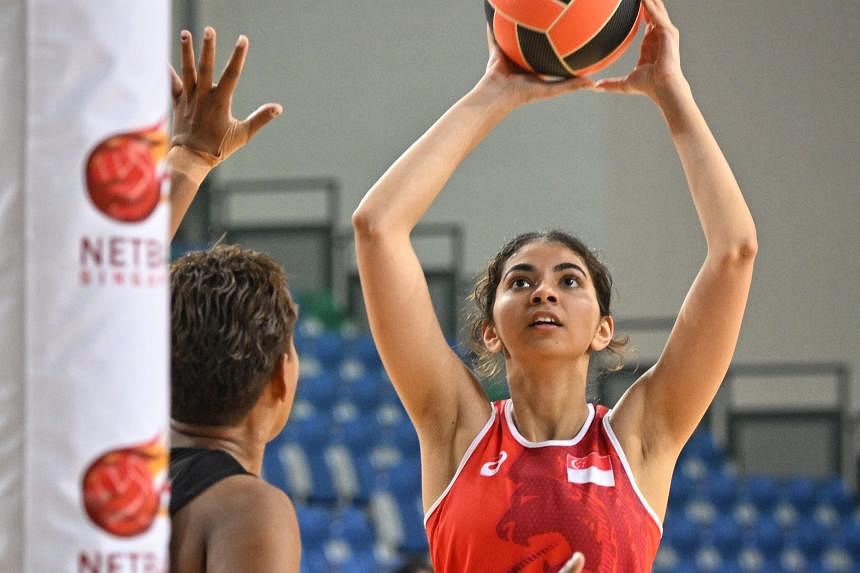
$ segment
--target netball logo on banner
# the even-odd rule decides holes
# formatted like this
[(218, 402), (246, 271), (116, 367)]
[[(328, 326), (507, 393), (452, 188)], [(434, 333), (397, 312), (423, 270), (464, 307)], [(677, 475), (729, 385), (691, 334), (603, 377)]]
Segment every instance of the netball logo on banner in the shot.
[[(123, 223), (139, 223), (146, 220), (155, 210), (162, 199), (162, 189), (166, 180), (164, 161), (167, 147), (166, 122), (162, 120), (154, 126), (131, 132), (111, 135), (96, 146), (89, 154), (85, 169), (86, 188), (93, 205), (103, 214), (115, 221)], [(166, 245), (161, 240), (117, 234), (82, 237), (80, 245), (80, 280), (83, 285), (106, 285), (139, 287), (163, 285), (166, 281), (165, 264)]]

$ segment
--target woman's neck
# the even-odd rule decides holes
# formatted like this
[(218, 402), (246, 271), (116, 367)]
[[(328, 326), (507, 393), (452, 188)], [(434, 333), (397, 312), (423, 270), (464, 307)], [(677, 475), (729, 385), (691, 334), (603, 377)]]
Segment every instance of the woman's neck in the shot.
[(247, 471), (259, 476), (262, 471), (262, 464), (266, 441), (257, 433), (243, 425), (226, 427), (222, 426), (204, 426), (187, 424), (171, 420), (171, 447), (218, 449), (225, 451), (235, 458)]
[(513, 419), (520, 434), (530, 441), (537, 442), (552, 440), (570, 440), (579, 433), (588, 416), (588, 407), (585, 399), (588, 363), (568, 363), (562, 365), (544, 364), (527, 369), (508, 363), (508, 380), (513, 406)]

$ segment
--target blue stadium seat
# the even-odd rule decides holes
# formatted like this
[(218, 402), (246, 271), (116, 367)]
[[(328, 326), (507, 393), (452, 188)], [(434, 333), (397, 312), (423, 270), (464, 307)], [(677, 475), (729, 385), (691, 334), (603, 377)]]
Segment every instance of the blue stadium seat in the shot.
[(295, 507), (300, 530), (303, 552), (315, 549), (321, 549), (324, 545), (329, 536), (330, 530), (328, 513), (322, 509), (297, 503)]
[(364, 414), (338, 426), (332, 437), (333, 445), (329, 447), (328, 455), (330, 463), (335, 472), (336, 482), (338, 486), (338, 496), (341, 501), (364, 504), (368, 501), (376, 482), (376, 470), (373, 465), (371, 451), (379, 434), (378, 424), (374, 416)]
[(349, 382), (343, 386), (343, 398), (349, 401), (362, 413), (373, 413), (381, 401), (382, 381), (377, 375), (366, 373)]
[(388, 469), (380, 482), (381, 487), (371, 498), (370, 509), (379, 540), (408, 553), (422, 554), (426, 552), (428, 547), (426, 534), (423, 524), (423, 511), (421, 505), (420, 461), (416, 458), (401, 461)]
[(329, 371), (321, 371), (315, 375), (311, 375), (304, 377), (300, 377), (296, 392), (296, 401), (304, 401), (310, 404), (317, 413), (324, 414), (328, 414), (332, 409), (335, 402), (338, 398), (338, 391), (339, 381), (336, 375)]
[(374, 342), (370, 334), (363, 334), (355, 339), (350, 345), (348, 349), (348, 355), (356, 359), (363, 364), (368, 371), (376, 370), (382, 367), (382, 362)]
[(694, 496), (696, 492), (696, 486), (694, 481), (682, 472), (675, 472), (672, 478), (669, 494), (669, 506), (677, 510), (683, 509), (686, 505)]
[(336, 371), (345, 355), (346, 345), (340, 334), (334, 331), (325, 331), (313, 340), (308, 350), (310, 354), (316, 357), (324, 368), (334, 371)]
[(280, 440), (277, 446), (270, 448), (264, 459), (264, 475), (275, 485), (282, 488), (296, 500), (326, 503), (333, 503), (337, 498), (334, 480), (325, 455), (331, 421), (328, 416), (316, 415), (310, 417), (292, 421), (288, 425), (288, 439)]
[(698, 549), (701, 536), (698, 526), (684, 516), (678, 515), (666, 520), (664, 531), (664, 542), (670, 545), (680, 560), (692, 559)]
[(809, 515), (818, 502), (818, 493), (819, 487), (813, 480), (801, 477), (797, 477), (787, 481), (783, 489), (783, 498), (786, 502), (790, 503), (799, 514), (803, 516)]
[(355, 554), (373, 547), (375, 540), (371, 524), (365, 512), (355, 507), (345, 507), (333, 518), (330, 525), (330, 529), (332, 537), (341, 539), (347, 543)]
[(698, 430), (688, 441), (681, 453), (681, 459), (686, 460), (692, 458), (696, 458), (703, 461), (708, 470), (713, 471), (718, 471), (723, 469), (725, 461), (723, 451), (716, 442), (712, 433), (705, 430)]
[(717, 549), (724, 560), (736, 560), (742, 546), (743, 540), (743, 533), (740, 524), (732, 517), (728, 515), (722, 515), (715, 520), (710, 529), (710, 536), (713, 546)]
[(841, 545), (851, 556), (855, 561), (860, 562), (860, 518), (844, 519), (841, 534)]
[(766, 517), (759, 520), (751, 530), (751, 540), (753, 545), (759, 550), (766, 561), (778, 560), (779, 556), (783, 549), (785, 539), (782, 529), (774, 519), (770, 517)]
[(817, 494), (820, 501), (830, 505), (843, 517), (849, 516), (855, 510), (855, 500), (844, 481), (838, 477), (834, 477), (824, 481), (825, 482), (818, 489)]
[(417, 458), (420, 454), (418, 437), (413, 425), (407, 417), (403, 417), (391, 430), (391, 442), (398, 450), (404, 458)]
[(776, 480), (768, 476), (760, 475), (754, 475), (747, 478), (742, 486), (742, 495), (747, 500), (757, 509), (760, 514), (768, 513), (772, 511), (776, 504), (779, 496), (779, 489)]
[(812, 520), (800, 520), (790, 537), (794, 544), (807, 559), (817, 559), (824, 553), (830, 542), (830, 536), (828, 531), (824, 527)]
[(712, 504), (718, 513), (727, 513), (731, 511), (734, 506), (737, 499), (738, 491), (738, 485), (737, 481), (733, 475), (724, 471), (720, 471), (712, 474), (703, 482), (702, 487), (704, 497)]

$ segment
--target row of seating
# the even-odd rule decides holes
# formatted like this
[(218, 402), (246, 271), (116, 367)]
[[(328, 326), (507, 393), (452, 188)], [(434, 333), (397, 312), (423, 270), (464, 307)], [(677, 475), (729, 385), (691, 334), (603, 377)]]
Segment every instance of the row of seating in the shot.
[[(420, 496), (420, 470), (417, 436), (385, 374), (370, 336), (347, 325), (336, 331), (328, 331), (312, 320), (301, 320), (295, 336), (304, 364), (293, 415), (283, 434), (271, 443), (265, 458), (264, 477), (290, 494), (297, 504), (304, 548), (303, 573), (389, 571), (406, 555), (427, 553)], [(663, 541), (653, 571), (830, 572), (860, 571), (860, 516), (854, 496), (839, 478), (817, 479), (796, 478), (781, 480), (766, 476), (739, 476), (710, 432), (697, 432), (682, 453), (673, 479)]]

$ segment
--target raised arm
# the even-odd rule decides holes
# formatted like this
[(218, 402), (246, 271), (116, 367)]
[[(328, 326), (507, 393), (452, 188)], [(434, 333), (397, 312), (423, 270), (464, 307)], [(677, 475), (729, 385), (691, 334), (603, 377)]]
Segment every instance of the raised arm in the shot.
[(282, 112), (281, 105), (272, 103), (264, 104), (242, 121), (235, 119), (231, 112), (232, 97), (242, 72), (248, 48), (248, 38), (239, 36), (230, 59), (218, 83), (213, 83), (216, 35), (214, 29), (207, 27), (204, 32), (199, 68), (195, 63), (192, 35), (186, 30), (181, 31), (181, 76), (171, 66), (173, 110), (172, 133), (167, 160), (168, 167), (171, 171), (170, 216), (169, 238), (173, 238), (202, 181), (213, 168), (243, 146), (266, 124)]
[(690, 192), (707, 242), (707, 253), (703, 264), (687, 295), (666, 345), (656, 365), (634, 385), (618, 406), (613, 417), (613, 425), (627, 436), (638, 435), (642, 441), (638, 450), (649, 452), (659, 459), (658, 465), (670, 473), (676, 457), (711, 403), (729, 367), (738, 337), (750, 287), (757, 244), (754, 222), (733, 174), (693, 97), (680, 66), (678, 30), (672, 25), (662, 0), (643, 0), (649, 15), (649, 23), (642, 49), (642, 56), (633, 73), (626, 78), (598, 81), (597, 89), (646, 94), (656, 102), (664, 116), (688, 181)]
[(475, 146), (512, 110), (525, 103), (591, 85), (591, 81), (585, 78), (552, 84), (518, 73), (489, 37), (490, 55), (485, 73), (476, 86), (453, 106), (385, 172), (360, 203), (353, 216), (359, 273), (372, 332), (386, 368), (424, 444), (431, 440), (449, 443), (453, 432), (464, 425), (479, 429), (490, 413), (487, 401), (472, 376), (446, 342), (434, 312), (424, 274), (410, 241), (410, 233), (432, 203), (457, 167)]

